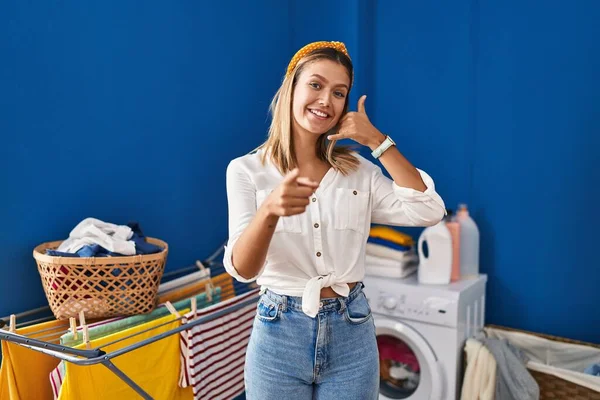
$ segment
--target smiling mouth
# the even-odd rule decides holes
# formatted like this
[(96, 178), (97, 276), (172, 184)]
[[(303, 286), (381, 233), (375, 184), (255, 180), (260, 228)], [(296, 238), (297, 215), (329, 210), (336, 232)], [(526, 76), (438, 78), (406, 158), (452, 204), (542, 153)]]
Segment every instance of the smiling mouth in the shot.
[(309, 109), (310, 114), (311, 113), (320, 119), (326, 119), (330, 116), (328, 114), (318, 110)]

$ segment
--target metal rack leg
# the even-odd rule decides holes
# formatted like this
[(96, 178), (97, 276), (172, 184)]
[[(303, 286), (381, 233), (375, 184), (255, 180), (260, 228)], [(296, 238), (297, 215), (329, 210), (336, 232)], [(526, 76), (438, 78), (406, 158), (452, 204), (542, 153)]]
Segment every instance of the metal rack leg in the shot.
[(113, 364), (110, 360), (111, 359), (107, 359), (101, 362), (104, 365), (114, 373), (126, 383), (141, 396), (144, 400), (153, 400), (153, 398), (149, 395), (139, 386), (124, 373)]

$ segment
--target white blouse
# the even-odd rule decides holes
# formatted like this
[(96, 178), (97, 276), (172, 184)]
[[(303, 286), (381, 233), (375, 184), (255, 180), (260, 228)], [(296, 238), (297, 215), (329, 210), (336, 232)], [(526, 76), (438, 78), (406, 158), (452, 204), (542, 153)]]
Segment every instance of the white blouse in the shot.
[(248, 282), (256, 280), (259, 285), (281, 295), (302, 296), (303, 312), (314, 318), (319, 310), (320, 292), (323, 287), (331, 287), (338, 295), (349, 296), (348, 283), (362, 281), (365, 271), (365, 250), (371, 223), (399, 226), (430, 226), (439, 222), (445, 214), (445, 203), (435, 190), (434, 183), (430, 176), (418, 169), (427, 188), (424, 192), (398, 186), (381, 172), (381, 168), (358, 154), (360, 165), (356, 171), (346, 177), (332, 168), (325, 175), (303, 214), (280, 218), (269, 246), (266, 260), (257, 276), (247, 280), (240, 276), (232, 262), (232, 251), (235, 243), (253, 218), (264, 200), (282, 181), (283, 176), (269, 160), (263, 167), (259, 158), (263, 150), (231, 160), (227, 170), (226, 180), (229, 218), (229, 238), (224, 255), (224, 267), (237, 281)]

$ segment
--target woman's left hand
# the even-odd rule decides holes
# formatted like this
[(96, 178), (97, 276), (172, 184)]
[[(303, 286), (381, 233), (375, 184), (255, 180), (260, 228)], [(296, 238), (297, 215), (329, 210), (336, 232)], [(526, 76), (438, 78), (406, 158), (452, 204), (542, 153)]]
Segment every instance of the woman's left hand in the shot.
[(340, 120), (340, 127), (337, 134), (327, 136), (329, 140), (338, 140), (346, 138), (353, 140), (372, 149), (376, 148), (385, 140), (386, 136), (381, 133), (370, 121), (366, 113), (364, 104), (366, 99), (366, 95), (362, 95), (358, 101), (358, 105), (357, 112), (349, 112)]

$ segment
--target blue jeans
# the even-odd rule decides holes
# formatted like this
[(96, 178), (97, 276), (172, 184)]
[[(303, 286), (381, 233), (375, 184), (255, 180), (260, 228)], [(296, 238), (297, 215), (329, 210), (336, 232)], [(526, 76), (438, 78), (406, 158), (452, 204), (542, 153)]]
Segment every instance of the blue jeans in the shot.
[(246, 355), (245, 372), (246, 397), (250, 400), (300, 400), (309, 399), (328, 400), (338, 399), (377, 400), (379, 391), (379, 360), (373, 318), (362, 288), (362, 283), (358, 283), (351, 291), (348, 297), (322, 299), (320, 309), (316, 318), (308, 317), (302, 310), (301, 297), (282, 296), (267, 290), (260, 298)]

